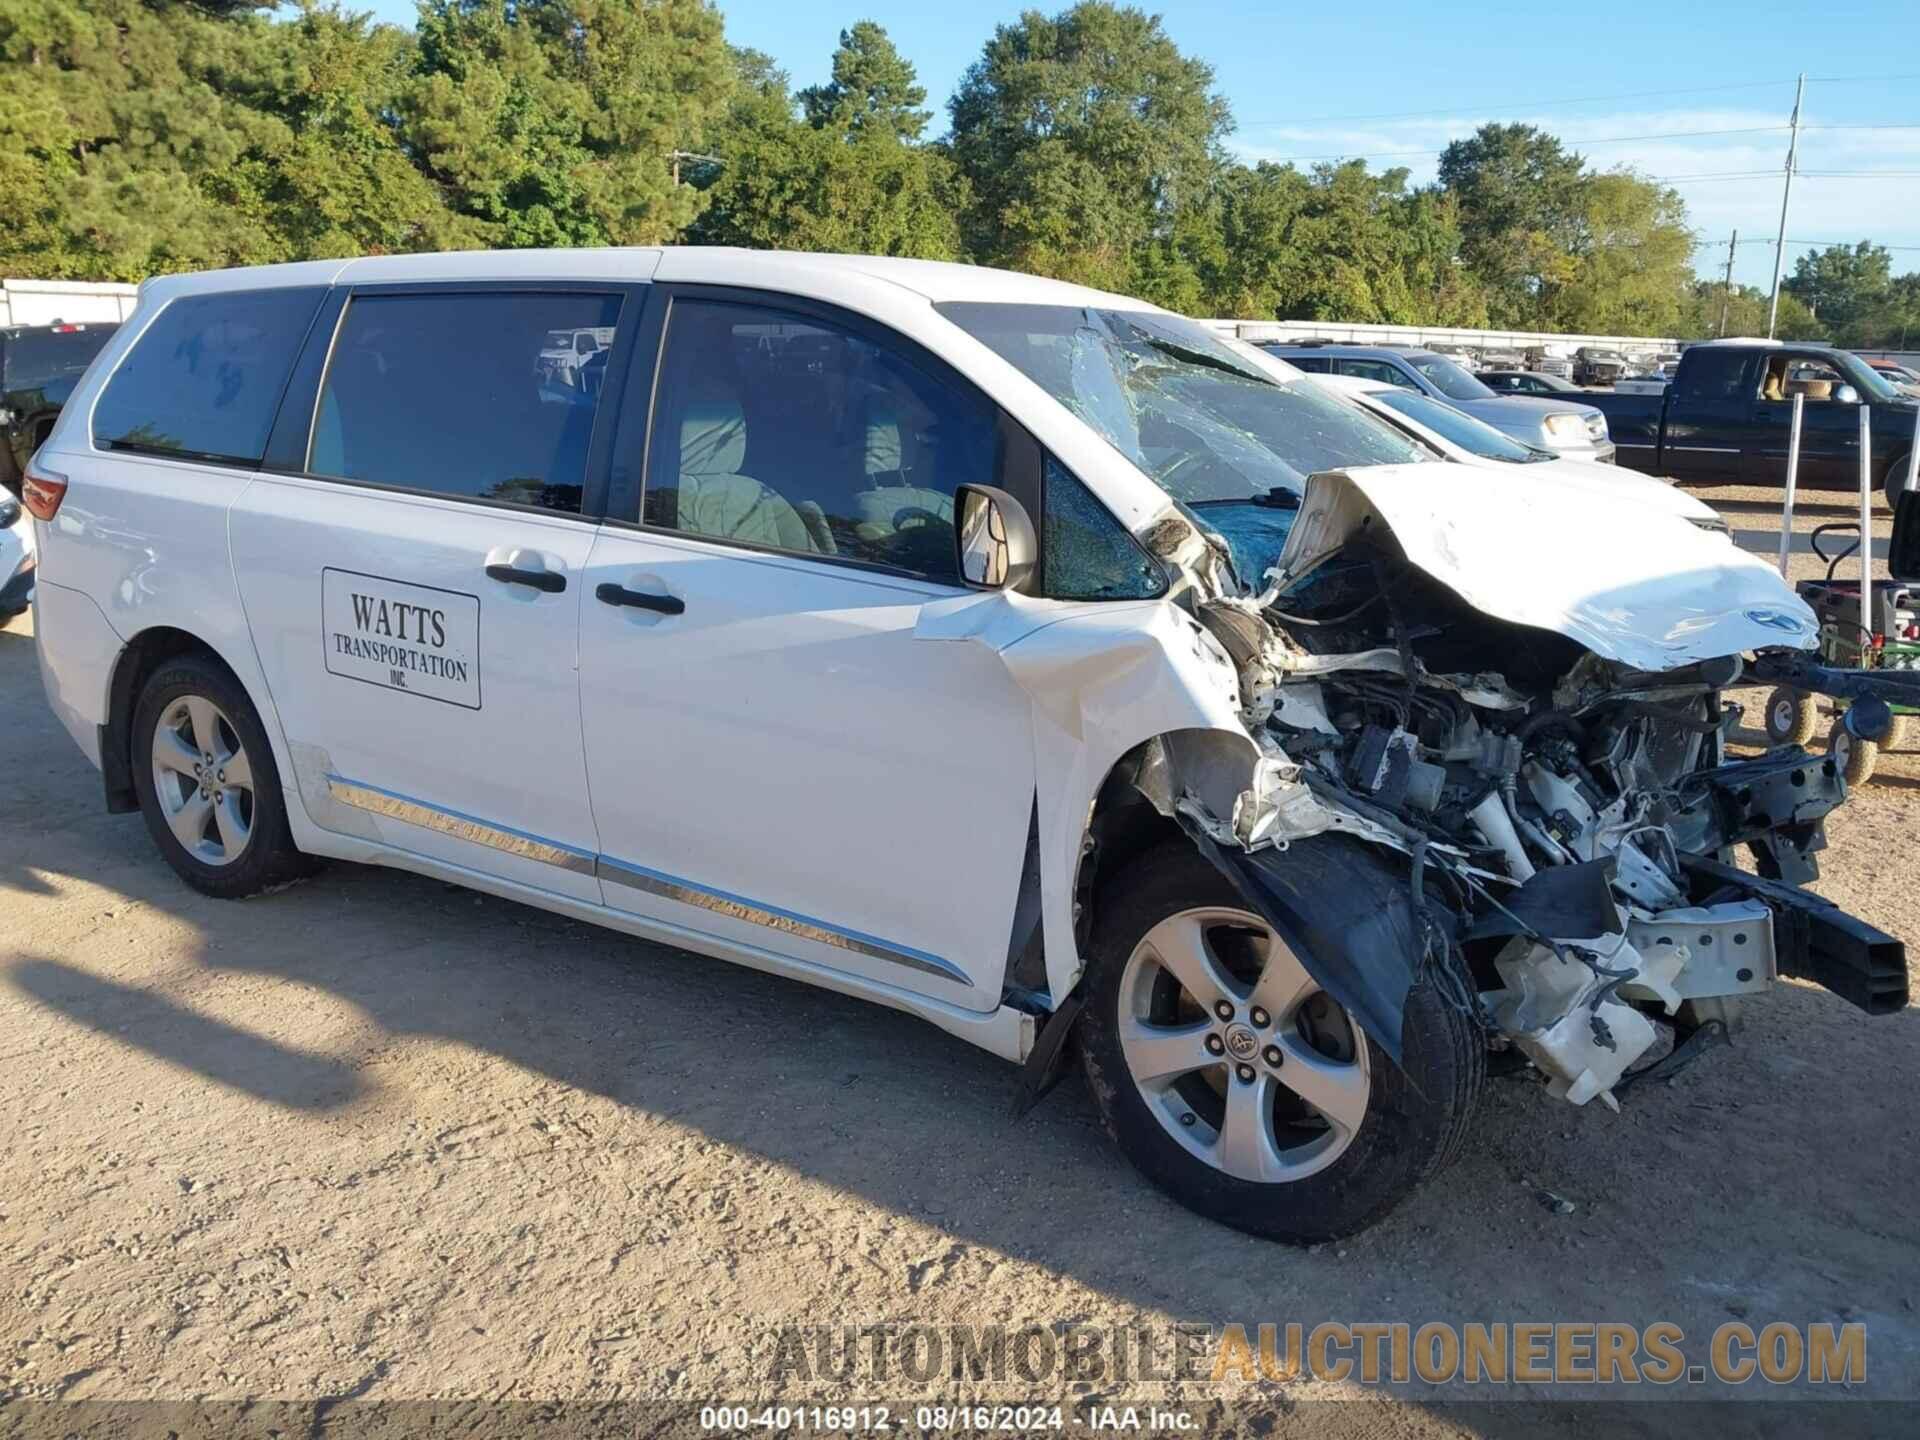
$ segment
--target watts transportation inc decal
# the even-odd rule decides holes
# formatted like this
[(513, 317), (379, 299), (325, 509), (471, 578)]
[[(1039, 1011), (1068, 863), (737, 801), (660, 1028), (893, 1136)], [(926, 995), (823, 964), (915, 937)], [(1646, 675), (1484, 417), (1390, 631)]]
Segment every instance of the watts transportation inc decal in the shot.
[(326, 668), (333, 674), (472, 709), (481, 708), (478, 655), (479, 600), (475, 595), (416, 585), (388, 578), (328, 568), (323, 570), (323, 640)]

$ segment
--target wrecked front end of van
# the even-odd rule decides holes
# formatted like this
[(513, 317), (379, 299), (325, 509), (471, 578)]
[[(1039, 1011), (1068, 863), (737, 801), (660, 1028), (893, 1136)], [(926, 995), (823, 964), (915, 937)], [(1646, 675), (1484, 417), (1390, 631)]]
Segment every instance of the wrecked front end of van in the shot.
[[(1815, 619), (1772, 569), (1713, 534), (1631, 505), (1605, 509), (1537, 482), (1458, 467), (1413, 466), (1330, 472), (1310, 479), (1277, 562), (1257, 596), (1235, 583), (1221, 536), (1161, 537), (1189, 583), (1186, 605), (1238, 675), (1242, 718), (1259, 754), (1234, 796), (1173, 745), (1149, 747), (1130, 782), (1179, 824), (1388, 1054), (1398, 1054), (1402, 1005), (1414, 985), (1431, 983), (1479, 1022), (1496, 1048), (1522, 1055), (1570, 1103), (1606, 1102), (1643, 1073), (1669, 1073), (1725, 1034), (1734, 1006), (1786, 975), (1809, 979), (1874, 1015), (1907, 1004), (1903, 944), (1800, 887), (1816, 877), (1826, 818), (1848, 794), (1837, 765), (1791, 745), (1740, 760), (1727, 752), (1739, 708), (1724, 699), (1729, 688), (1787, 672), (1820, 681), (1802, 654), (1817, 638)], [(1329, 924), (1288, 856), (1333, 833), (1391, 852), (1406, 893), (1379, 900), (1412, 925)], [(1653, 1060), (1661, 1027), (1673, 1031), (1674, 1050)]]

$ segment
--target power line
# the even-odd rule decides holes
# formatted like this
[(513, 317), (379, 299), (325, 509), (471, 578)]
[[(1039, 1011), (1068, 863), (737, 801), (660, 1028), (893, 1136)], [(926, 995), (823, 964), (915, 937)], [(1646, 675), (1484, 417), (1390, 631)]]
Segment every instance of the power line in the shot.
[(1683, 90), (1663, 89), (1583, 97), (1501, 102), (1492, 107), (1485, 103), (1455, 105), (1429, 110), (1241, 122), (1245, 128), (1268, 128), (1301, 125), (1412, 118), (1452, 114), (1462, 109), (1518, 109), (1522, 108), (1541, 109), (1625, 99), (1716, 93), (1769, 87), (1788, 83), (1784, 78), (1706, 87), (1691, 87)]
[[(1789, 126), (1780, 125), (1672, 132), (1659, 132), (1639, 135), (1565, 140), (1564, 144), (1571, 149), (1601, 145), (1684, 138), (1785, 132)], [(1422, 157), (1444, 154), (1446, 146), (1439, 149), (1358, 152), (1341, 152), (1329, 154), (1271, 157), (1272, 163), (1288, 163), (1333, 160), (1370, 160), (1400, 157)]]
[[(1252, 121), (1242, 122), (1242, 128), (1274, 128), (1303, 125), (1448, 116), (1462, 110), (1505, 110), (1557, 108), (1618, 100), (1710, 94), (1784, 86), (1791, 81), (1782, 77), (1775, 79), (1679, 89), (1668, 88), (1583, 97), (1564, 97), (1522, 101), (1466, 102), (1429, 110)], [(1920, 79), (1920, 72), (1895, 74), (1805, 77), (1809, 83), (1878, 83)], [(1918, 126), (1854, 127), (1833, 126), (1816, 128), (1920, 128)]]

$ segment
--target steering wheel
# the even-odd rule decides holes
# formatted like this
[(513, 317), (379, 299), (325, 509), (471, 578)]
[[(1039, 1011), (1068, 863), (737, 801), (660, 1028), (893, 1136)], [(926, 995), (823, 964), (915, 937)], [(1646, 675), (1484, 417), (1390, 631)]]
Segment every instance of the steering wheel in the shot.
[(927, 525), (944, 525), (950, 523), (929, 509), (921, 506), (903, 506), (895, 512), (892, 518), (893, 528), (897, 531), (908, 528), (910, 522), (916, 527)]

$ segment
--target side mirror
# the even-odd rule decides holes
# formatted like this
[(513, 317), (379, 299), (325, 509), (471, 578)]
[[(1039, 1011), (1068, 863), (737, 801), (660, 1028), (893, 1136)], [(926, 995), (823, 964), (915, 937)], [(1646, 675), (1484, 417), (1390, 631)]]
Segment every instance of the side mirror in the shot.
[(1841, 383), (1834, 387), (1829, 398), (1835, 403), (1853, 405), (1858, 405), (1860, 401), (1859, 393), (1851, 384)]
[(1894, 581), (1904, 584), (1920, 584), (1920, 489), (1900, 492), (1897, 497), (1894, 524), (1888, 554), (1889, 575)]
[(1017, 588), (1031, 575), (1038, 558), (1038, 540), (1032, 521), (1021, 502), (1003, 489), (982, 485), (963, 485), (956, 490), (955, 505), (956, 520), (955, 531), (959, 574), (966, 586), (988, 590)]

